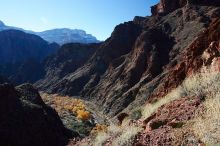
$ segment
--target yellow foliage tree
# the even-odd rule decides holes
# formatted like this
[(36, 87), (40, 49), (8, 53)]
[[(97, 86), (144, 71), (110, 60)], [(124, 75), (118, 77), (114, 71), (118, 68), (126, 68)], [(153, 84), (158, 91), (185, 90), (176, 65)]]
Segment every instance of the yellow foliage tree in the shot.
[(81, 120), (85, 121), (89, 119), (90, 119), (91, 115), (88, 111), (82, 110), (78, 110), (77, 113), (77, 118)]

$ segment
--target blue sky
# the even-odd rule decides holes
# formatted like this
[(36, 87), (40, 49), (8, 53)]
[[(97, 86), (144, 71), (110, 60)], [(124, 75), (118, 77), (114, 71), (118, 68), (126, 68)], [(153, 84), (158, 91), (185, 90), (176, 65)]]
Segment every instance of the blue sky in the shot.
[(8, 25), (13, 26), (19, 27), (30, 30), (39, 31), (56, 28), (63, 28), (82, 29), (95, 36), (100, 40), (104, 40), (109, 37), (115, 26), (120, 23), (131, 20), (136, 16), (145, 16), (150, 15), (150, 6), (158, 2), (160, 0), (1, 0), (0, 11), (0, 19)]

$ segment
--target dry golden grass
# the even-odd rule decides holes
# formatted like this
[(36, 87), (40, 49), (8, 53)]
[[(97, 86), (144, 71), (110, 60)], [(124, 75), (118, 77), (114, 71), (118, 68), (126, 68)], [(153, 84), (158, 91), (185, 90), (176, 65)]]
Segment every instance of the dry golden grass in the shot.
[(215, 71), (211, 68), (203, 68), (200, 72), (192, 76), (187, 78), (179, 87), (175, 89), (155, 103), (151, 104), (147, 104), (143, 109), (142, 113), (143, 117), (141, 118), (146, 118), (153, 114), (157, 109), (163, 105), (168, 103), (176, 99), (186, 96), (197, 96), (203, 100), (204, 99), (204, 103), (205, 111), (202, 113), (198, 113), (197, 118), (193, 120), (193, 131), (195, 135), (199, 137), (202, 141), (208, 145), (213, 145), (215, 144), (220, 145), (220, 72)]
[(108, 128), (107, 126), (107, 130), (103, 132), (103, 131), (97, 134), (97, 136), (95, 138), (93, 145), (96, 146), (100, 146), (109, 142), (112, 143), (109, 145), (116, 146), (128, 146), (132, 145), (133, 142), (135, 137), (139, 131), (143, 130), (143, 129), (137, 126), (133, 126), (126, 124), (129, 122), (127, 122), (122, 125), (123, 126), (117, 126), (119, 125), (111, 124)]
[(205, 110), (204, 112), (199, 114), (198, 116), (199, 117), (194, 120), (193, 130), (196, 135), (197, 136), (205, 143), (208, 145), (220, 145), (220, 92), (218, 92), (218, 93), (215, 97), (207, 99), (204, 104), (205, 108)]
[(150, 104), (145, 105), (142, 109), (142, 113), (143, 117), (141, 118), (146, 118), (153, 114), (158, 108), (165, 104), (169, 103), (174, 100), (178, 99), (185, 96), (197, 96), (200, 98), (212, 97), (216, 94), (215, 93), (219, 91), (220, 87), (219, 88), (220, 84), (219, 82), (220, 80), (220, 73), (213, 70), (214, 69), (208, 68), (204, 68), (198, 73), (197, 73), (194, 75), (187, 78), (183, 81), (182, 85), (173, 90), (164, 97), (160, 98), (157, 102)]
[(167, 95), (156, 102), (151, 104), (147, 104), (143, 107), (142, 108), (142, 118), (145, 119), (152, 115), (157, 109), (163, 105), (164, 105), (170, 102), (179, 98), (183, 95), (181, 87), (179, 87), (175, 89), (168, 94)]
[(104, 132), (99, 132), (94, 139), (93, 146), (101, 146), (106, 143), (107, 143), (107, 141), (111, 139), (112, 140), (113, 140), (121, 134), (123, 130), (122, 129), (122, 128), (114, 124), (110, 124), (112, 125), (108, 126), (106, 131)]
[(128, 127), (124, 129), (123, 128), (123, 133), (113, 141), (113, 145), (116, 146), (132, 146), (133, 144), (133, 140), (134, 142), (135, 137), (138, 133), (139, 132), (144, 129), (141, 128), (136, 126), (130, 126)]
[(95, 139), (93, 143), (93, 146), (101, 146), (105, 143), (107, 142), (107, 139), (108, 141), (111, 137), (108, 133), (104, 132), (99, 132)]

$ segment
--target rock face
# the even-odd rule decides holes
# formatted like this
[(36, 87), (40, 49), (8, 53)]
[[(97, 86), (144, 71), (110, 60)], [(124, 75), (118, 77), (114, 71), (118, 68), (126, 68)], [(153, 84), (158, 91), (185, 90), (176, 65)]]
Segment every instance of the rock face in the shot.
[(151, 7), (151, 9), (152, 15), (163, 14), (171, 12), (186, 5), (188, 3), (187, 0), (160, 0), (160, 3), (156, 5)]
[(0, 74), (6, 77), (10, 80), (15, 84), (20, 84), (26, 82), (32, 83), (38, 80), (43, 77), (44, 74), (42, 62), (46, 57), (52, 54), (56, 51), (59, 46), (56, 44), (49, 44), (45, 41), (39, 37), (35, 35), (27, 34), (21, 31), (15, 30), (6, 30), (0, 32)]
[(162, 97), (171, 90), (179, 85), (187, 76), (200, 68), (203, 64), (202, 54), (209, 46), (211, 42), (220, 40), (220, 22), (219, 18), (220, 14), (220, 9), (216, 3), (205, 5), (205, 2), (200, 4), (186, 6), (171, 12), (164, 16), (137, 17), (132, 21), (121, 24), (116, 27), (110, 38), (105, 41), (87, 63), (73, 72), (67, 74), (60, 80), (55, 81), (53, 86), (49, 87), (42, 84), (39, 87), (45, 91), (70, 95), (80, 95), (93, 102), (107, 115), (114, 116), (124, 110), (125, 113), (134, 107), (142, 105), (147, 101), (152, 102), (157, 98)]
[(61, 45), (68, 43), (81, 43), (85, 44), (92, 43), (96, 43), (100, 42), (96, 39), (97, 38), (91, 35), (92, 34), (87, 34), (84, 30), (72, 29), (62, 28), (64, 29), (57, 29), (49, 30), (41, 32), (36, 33), (34, 34), (38, 35), (47, 41), (51, 43), (55, 42)]
[[(0, 145), (30, 145), (43, 146), (54, 145), (61, 146), (65, 145), (68, 136), (70, 136), (64, 127), (56, 112), (52, 109), (44, 104), (36, 89), (34, 89), (31, 85), (27, 84), (15, 88), (11, 85), (7, 84), (0, 84), (0, 121), (1, 119), (0, 126)], [(76, 134), (72, 136), (78, 136)]]
[(73, 72), (86, 63), (89, 59), (95, 52), (100, 45), (101, 44), (83, 44), (75, 43), (71, 43), (69, 44), (63, 45), (58, 51), (56, 54), (48, 58), (44, 63), (45, 68), (44, 69), (46, 73), (45, 77), (41, 80), (34, 84), (37, 86), (41, 89), (47, 88), (49, 90), (48, 91), (54, 88), (56, 88), (57, 84), (57, 82), (67, 75), (68, 74)]
[(9, 78), (9, 80), (13, 83), (18, 85), (24, 83), (33, 83), (40, 79), (44, 76), (45, 72), (43, 68), (43, 63), (40, 62), (36, 60), (32, 59), (27, 59), (27, 60), (21, 63), (11, 64), (5, 64), (1, 66), (2, 73)]
[(220, 2), (217, 0), (211, 0), (213, 1), (205, 0), (160, 0), (160, 3), (156, 5), (151, 7), (151, 9), (152, 15), (165, 14), (166, 14), (178, 9), (179, 8), (181, 8), (187, 5), (203, 5), (210, 6), (208, 5), (220, 6)]

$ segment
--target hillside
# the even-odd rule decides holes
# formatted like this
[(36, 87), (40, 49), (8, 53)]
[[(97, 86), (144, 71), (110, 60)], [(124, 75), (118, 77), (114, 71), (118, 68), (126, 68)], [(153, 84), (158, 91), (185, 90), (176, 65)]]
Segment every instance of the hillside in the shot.
[(75, 71), (80, 67), (84, 65), (85, 63), (89, 61), (90, 57), (95, 53), (100, 44), (85, 44), (73, 43), (69, 43), (71, 44), (66, 44), (61, 47), (57, 52), (57, 53), (47, 58), (44, 62), (44, 66), (45, 76), (35, 84), (41, 90), (40, 86), (42, 86), (42, 85), (50, 90), (51, 88), (56, 87), (57, 82), (65, 77), (66, 75)]
[[(106, 41), (99, 43), (69, 43), (62, 45), (58, 50), (55, 44), (49, 44), (38, 36), (27, 34), (21, 31), (9, 30), (0, 32), (0, 101), (0, 145), (9, 145), (70, 146), (205, 146), (220, 145), (220, 32), (220, 0), (161, 0), (158, 4), (151, 7), (152, 16), (143, 17), (137, 16), (131, 21), (122, 23), (116, 26), (110, 37)], [(16, 87), (5, 82), (11, 82), (17, 84), (30, 82), (34, 84), (23, 84)], [(5, 25), (0, 20), (0, 28)], [(66, 33), (70, 30), (60, 30)], [(61, 36), (57, 41), (63, 41)]]
[[(69, 73), (54, 83), (57, 86), (44, 86), (44, 84), (39, 84), (40, 89), (53, 93), (58, 93), (66, 95), (79, 95), (97, 104), (101, 111), (113, 117), (122, 111), (128, 111), (134, 107), (142, 105), (147, 101), (153, 101), (157, 98), (165, 95), (174, 88), (178, 86), (186, 77), (199, 69), (203, 63), (202, 55), (206, 48), (213, 42), (219, 40), (219, 19), (220, 11), (218, 2), (215, 3), (203, 2), (198, 1), (191, 4), (173, 6), (173, 9), (165, 8), (163, 13), (147, 17), (135, 17), (133, 21), (128, 22), (118, 25), (113, 32), (110, 38), (105, 41), (87, 63), (75, 71)], [(210, 61), (205, 64), (210, 65)], [(155, 9), (152, 6), (152, 11)]]
[(21, 31), (15, 30), (6, 30), (0, 32), (0, 58), (1, 64), (6, 63), (13, 63), (22, 62), (30, 58), (41, 61), (51, 54), (54, 53), (57, 48), (52, 46), (47, 42), (41, 38), (35, 35), (25, 33)]
[[(220, 22), (219, 18), (220, 12), (219, 6), (219, 1), (214, 1), (210, 2), (204, 0), (195, 1), (161, 0), (159, 4), (152, 7), (153, 16), (144, 18), (137, 17), (131, 22), (125, 23), (117, 26), (112, 35), (100, 48), (95, 55), (104, 56), (101, 61), (105, 63), (105, 67), (101, 74), (98, 69), (95, 74), (100, 76), (100, 78), (92, 88), (86, 89), (93, 79), (88, 79), (90, 75), (95, 73), (89, 69), (93, 70), (98, 66), (97, 62), (87, 63), (87, 71), (85, 66), (64, 78), (66, 83), (62, 82), (63, 87), (78, 84), (77, 80), (86, 76), (89, 82), (85, 82), (80, 91), (76, 92), (73, 89), (72, 92), (60, 91), (64, 94), (78, 94), (85, 98), (90, 100), (99, 105), (99, 109), (104, 113), (112, 117), (113, 121), (108, 127), (106, 131), (102, 131), (95, 136), (91, 135), (89, 138), (79, 141), (76, 145), (129, 146), (164, 146), (189, 145), (193, 146), (204, 145), (219, 145), (220, 141), (219, 124), (219, 115), (220, 111), (219, 100), (220, 70)], [(108, 49), (113, 49), (113, 40), (121, 40), (121, 35), (128, 37), (127, 31), (122, 30), (133, 30), (139, 28), (139, 32), (136, 37), (130, 45), (130, 49), (121, 56), (116, 48), (114, 55), (109, 55)], [(134, 24), (139, 24), (135, 27), (134, 28)], [(131, 33), (130, 36), (136, 36)], [(79, 77), (79, 73), (83, 75)]]
[(50, 44), (38, 36), (30, 34), (25, 33), (21, 31), (15, 30), (6, 30), (0, 32), (0, 74), (8, 78), (12, 82), (16, 84), (19, 84), (27, 82), (32, 83), (38, 80), (43, 77), (44, 73), (42, 61), (54, 53), (55, 53), (59, 46), (56, 43)]

